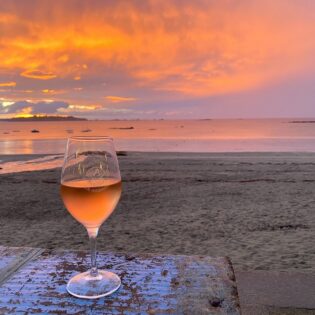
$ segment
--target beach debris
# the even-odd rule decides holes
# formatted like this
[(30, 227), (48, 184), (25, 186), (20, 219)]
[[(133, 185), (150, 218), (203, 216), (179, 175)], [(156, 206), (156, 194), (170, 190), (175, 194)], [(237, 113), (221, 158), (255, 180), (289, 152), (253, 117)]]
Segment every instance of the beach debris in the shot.
[(89, 129), (85, 129), (83, 130), (80, 131), (86, 133), (88, 132), (91, 132), (93, 130)]
[(116, 129), (125, 130), (129, 130), (136, 129), (132, 126), (130, 127), (113, 127), (108, 129)]
[(274, 225), (270, 224), (263, 224), (265, 225), (261, 225), (254, 228), (249, 229), (249, 231), (253, 232), (256, 231), (274, 231), (281, 230), (285, 231), (290, 230), (297, 230), (299, 229), (306, 230), (310, 229), (310, 227), (304, 224), (278, 224)]
[[(103, 151), (85, 151), (81, 152), (77, 155), (90, 156), (101, 156), (99, 155), (103, 156), (105, 153), (105, 155), (110, 156), (109, 152)], [(117, 156), (127, 156), (127, 152), (125, 151), (118, 151), (116, 152)]]
[(3, 134), (10, 134), (10, 132), (3, 132)]
[(36, 129), (32, 129), (31, 132), (34, 133), (39, 133), (40, 131)]
[(55, 180), (52, 180), (46, 179), (48, 180), (42, 180), (42, 183), (52, 184), (56, 184), (59, 183)]
[(210, 302), (211, 306), (216, 307), (214, 308), (220, 307), (222, 306), (222, 302), (225, 301), (221, 299), (214, 297), (216, 298), (210, 299), (209, 300), (209, 304)]
[(20, 132), (20, 130), (13, 130), (13, 132)]
[(149, 128), (151, 129), (147, 129), (152, 131), (157, 129), (154, 128)]

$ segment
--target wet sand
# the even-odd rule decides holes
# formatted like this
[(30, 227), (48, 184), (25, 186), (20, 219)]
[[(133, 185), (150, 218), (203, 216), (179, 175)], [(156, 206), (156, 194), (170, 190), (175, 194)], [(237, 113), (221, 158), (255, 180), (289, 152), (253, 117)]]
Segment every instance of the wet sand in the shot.
[[(235, 267), (239, 269), (305, 270), (315, 272), (315, 153), (229, 153), (225, 154), (143, 153), (128, 153), (128, 156), (119, 157), (123, 182), (123, 194), (117, 209), (102, 227), (98, 240), (98, 249), (129, 252), (153, 252), (179, 254), (225, 255), (230, 257)], [(0, 222), (1, 226), (0, 245), (72, 249), (88, 249), (87, 235), (83, 227), (72, 218), (64, 208), (59, 196), (59, 186), (60, 168), (41, 171), (35, 171), (0, 175)], [(9, 157), (0, 156), (0, 160), (10, 161)]]

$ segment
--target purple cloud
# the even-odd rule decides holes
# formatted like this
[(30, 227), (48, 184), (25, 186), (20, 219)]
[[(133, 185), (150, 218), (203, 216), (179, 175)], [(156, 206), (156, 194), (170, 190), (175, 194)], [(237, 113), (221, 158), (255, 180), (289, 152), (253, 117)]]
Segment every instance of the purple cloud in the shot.
[(64, 108), (66, 108), (70, 105), (66, 102), (58, 101), (53, 101), (49, 102), (45, 101), (34, 102), (28, 101), (18, 101), (6, 106), (2, 103), (2, 106), (0, 108), (0, 113), (5, 114), (15, 114), (21, 112), (26, 109), (29, 108), (28, 113), (33, 114), (55, 114), (59, 111), (57, 110)]

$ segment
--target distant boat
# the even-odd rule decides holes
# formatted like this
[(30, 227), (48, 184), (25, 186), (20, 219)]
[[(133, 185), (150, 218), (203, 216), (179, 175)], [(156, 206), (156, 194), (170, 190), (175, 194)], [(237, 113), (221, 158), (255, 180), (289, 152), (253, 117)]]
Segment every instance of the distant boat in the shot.
[(70, 134), (74, 133), (73, 132), (73, 130), (71, 129), (67, 129), (66, 132)]
[(113, 127), (108, 129), (116, 129), (125, 130), (129, 130), (136, 129), (132, 126), (130, 127)]
[(118, 151), (117, 154), (117, 156), (127, 156), (127, 152), (125, 151)]
[(34, 133), (39, 133), (40, 131), (36, 129), (32, 129), (31, 132)]
[(89, 129), (85, 129), (83, 130), (80, 131), (86, 133), (88, 132), (91, 132), (93, 130)]

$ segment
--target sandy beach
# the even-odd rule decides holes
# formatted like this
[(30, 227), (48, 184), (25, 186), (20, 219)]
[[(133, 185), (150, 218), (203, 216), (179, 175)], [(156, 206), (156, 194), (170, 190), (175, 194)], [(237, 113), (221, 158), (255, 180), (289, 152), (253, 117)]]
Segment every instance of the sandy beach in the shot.
[[(302, 270), (315, 272), (315, 153), (207, 153), (203, 154), (183, 153), (130, 153), (119, 158), (123, 182), (123, 194), (117, 209), (102, 227), (98, 240), (98, 249), (103, 251), (144, 252), (229, 256), (236, 268), (246, 270), (258, 269), (271, 270)], [(0, 215), (1, 228), (0, 245), (71, 249), (88, 249), (87, 235), (83, 227), (72, 218), (65, 209), (59, 196), (59, 186), (60, 168), (47, 170), (0, 175), (0, 190), (1, 194)], [(12, 160), (13, 156), (0, 156), (3, 162)], [(28, 156), (15, 156), (14, 159), (28, 159)]]

